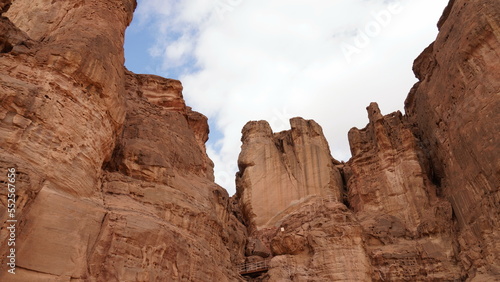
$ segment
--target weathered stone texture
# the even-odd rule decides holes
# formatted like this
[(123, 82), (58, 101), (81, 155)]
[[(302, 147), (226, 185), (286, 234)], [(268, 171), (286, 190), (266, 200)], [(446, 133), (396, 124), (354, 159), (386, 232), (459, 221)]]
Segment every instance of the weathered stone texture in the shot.
[[(451, 0), (439, 22), (439, 36), (413, 63), (417, 81), (405, 102), (406, 116), (398, 112), (383, 116), (374, 102), (368, 107), (369, 125), (348, 132), (353, 157), (345, 164), (333, 159), (320, 126), (313, 121), (293, 117), (290, 130), (273, 133), (267, 121), (249, 122), (243, 129), (236, 197), (230, 198), (226, 191), (214, 183), (213, 166), (205, 147), (209, 131), (206, 117), (185, 105), (180, 81), (149, 75), (132, 74), (123, 67), (123, 36), (137, 2), (130, 0), (98, 1), (0, 0), (0, 171), (6, 172), (8, 167), (16, 167), (17, 275), (6, 273), (7, 248), (1, 248), (0, 281), (243, 281), (236, 268), (237, 263), (270, 260), (270, 269), (254, 281), (492, 281), (500, 280), (500, 139), (500, 3), (496, 0)], [(0, 208), (0, 245), (5, 247), (8, 237), (6, 208)], [(0, 189), (0, 206), (7, 206), (6, 189)]]
[(437, 279), (462, 279), (464, 274), (457, 262), (455, 227), (452, 217), (452, 208), (450, 204), (436, 195), (436, 187), (428, 177), (429, 171), (423, 152), (404, 117), (398, 112), (383, 116), (375, 102), (367, 108), (370, 122), (367, 127), (361, 130), (354, 128), (349, 131), (349, 139), (353, 156), (344, 168), (350, 205), (358, 218), (368, 239), (366, 245), (373, 269), (372, 276), (373, 281), (396, 280), (406, 280), (417, 281)]
[(12, 0), (1, 0), (0, 3), (0, 15), (7, 11), (10, 7), (11, 3), (12, 5)]
[(415, 61), (414, 71), (419, 80), (412, 89), (405, 103), (406, 112), (430, 160), (435, 179), (441, 193), (450, 201), (460, 227), (460, 258), (468, 270), (471, 278), (478, 276), (477, 281), (493, 280), (500, 277), (500, 185), (500, 133), (500, 2), (493, 0), (470, 1), (457, 0), (451, 1), (439, 23), (440, 32), (435, 42), (428, 47)]
[(289, 209), (308, 196), (315, 195), (330, 196), (340, 201), (342, 186), (342, 179), (339, 171), (335, 166), (337, 162), (331, 156), (327, 141), (323, 135), (321, 127), (313, 121), (300, 118), (294, 118), (290, 120), (291, 130), (277, 133), (273, 133), (268, 123), (264, 121), (253, 121), (246, 124), (242, 131), (242, 149), (238, 161), (239, 171), (237, 175), (237, 195), (240, 199), (243, 211), (249, 224), (256, 228), (271, 226), (283, 216), (285, 210)]
[(314, 196), (302, 204), (300, 208), (286, 216), (283, 220), (270, 244), (274, 256), (271, 263), (271, 268), (268, 274), (269, 281), (369, 281), (371, 272), (370, 262), (365, 248), (363, 230), (353, 213), (346, 208), (344, 204), (329, 200), (322, 197)]
[[(90, 276), (100, 281), (207, 281), (211, 280), (232, 281), (240, 279), (233, 268), (243, 257), (246, 233), (244, 226), (233, 216), (227, 192), (213, 182), (213, 167), (206, 154), (199, 146), (196, 136), (188, 121), (190, 110), (186, 108), (180, 91), (182, 87), (178, 81), (152, 76), (127, 73), (127, 115), (121, 136), (118, 140), (112, 159), (104, 165), (103, 194), (104, 204), (109, 211), (91, 259)], [(158, 102), (158, 96), (179, 102), (177, 108), (173, 108), (165, 100)], [(172, 93), (157, 85), (176, 84), (176, 91)]]
[(28, 36), (11, 22), (10, 20), (2, 15), (3, 14), (8, 11), (12, 3), (12, 0), (1, 0), (0, 3), (0, 53), (6, 53), (12, 51), (13, 47), (21, 44), (26, 45), (30, 44), (30, 40)]
[[(243, 259), (246, 234), (245, 228), (236, 218), (227, 192), (213, 182), (213, 165), (206, 154), (204, 144), (208, 135), (207, 118), (184, 105), (181, 82), (154, 76), (132, 74), (123, 67), (123, 33), (131, 18), (136, 1), (30, 1), (16, 0), (5, 15), (0, 27), (26, 37), (5, 36), (0, 38), (12, 46), (0, 56), (0, 166), (3, 172), (9, 167), (17, 168), (17, 275), (7, 276), (5, 260), (7, 248), (1, 249), (0, 281), (240, 281), (234, 265)], [(0, 237), (3, 246), (8, 235), (5, 222), (7, 218), (6, 210), (1, 208), (0, 218), (3, 222)], [(0, 195), (2, 206), (6, 204), (6, 191), (2, 188)]]
[[(402, 225), (403, 233), (407, 232), (409, 236), (416, 236), (424, 223), (435, 216), (434, 206), (439, 200), (436, 195), (436, 190), (434, 185), (428, 178), (419, 157), (422, 153), (417, 145), (417, 141), (409, 127), (403, 120), (401, 113), (397, 112), (386, 116), (382, 116), (377, 104), (373, 103), (367, 108), (370, 122), (366, 128), (361, 130), (354, 128), (349, 131), (349, 139), (352, 153), (352, 157), (344, 171), (347, 171), (347, 183), (350, 205), (360, 218), (366, 217), (372, 217), (377, 214), (394, 216)], [(440, 228), (440, 223), (436, 222), (437, 226), (433, 228)]]
[[(22, 13), (29, 13), (38, 5), (32, 1), (15, 1), (7, 12), (3, 22), (8, 24), (10, 30), (26, 37), (21, 43), (9, 38), (12, 49), (0, 55), (0, 139), (3, 171), (8, 167), (14, 167), (18, 170), (17, 199), (17, 265), (23, 275), (6, 277), (5, 262), (0, 267), (0, 279), (20, 279), (24, 281), (36, 281), (85, 277), (87, 272), (87, 256), (96, 241), (105, 212), (100, 191), (101, 183), (101, 169), (103, 162), (111, 156), (115, 140), (125, 116), (124, 100), (119, 89), (124, 89), (123, 76), (123, 33), (131, 17), (131, 9), (126, 9), (126, 2), (115, 2), (116, 9), (106, 14), (116, 22), (111, 22), (99, 10), (93, 21), (100, 29), (83, 31), (82, 19), (85, 7), (75, 8), (75, 16), (60, 18), (61, 29), (55, 29), (47, 33), (45, 39), (35, 38), (23, 24), (29, 20)], [(92, 45), (95, 33), (101, 30), (110, 34), (106, 45)], [(35, 18), (30, 19), (34, 25), (38, 20), (41, 25), (52, 20), (50, 15), (40, 14)], [(6, 246), (7, 229), (1, 228), (0, 237), (1, 245)], [(6, 209), (1, 209), (0, 216), (3, 223), (7, 218)], [(88, 64), (93, 62), (95, 67), (107, 70), (97, 73)], [(6, 201), (6, 191), (2, 188), (2, 204)], [(6, 256), (6, 248), (1, 251), (3, 263)], [(102, 5), (97, 1), (91, 1), (93, 5)], [(52, 9), (52, 14), (59, 13)]]

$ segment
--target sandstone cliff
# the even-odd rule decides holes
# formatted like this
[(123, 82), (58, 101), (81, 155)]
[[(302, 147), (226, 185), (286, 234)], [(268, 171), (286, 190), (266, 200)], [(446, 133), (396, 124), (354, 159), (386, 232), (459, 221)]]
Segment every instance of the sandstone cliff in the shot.
[[(90, 1), (0, 0), (0, 169), (5, 177), (8, 168), (16, 167), (16, 276), (7, 272), (8, 247), (1, 249), (0, 281), (306, 281), (496, 281), (500, 279), (500, 163), (499, 159), (500, 105), (500, 3), (495, 0), (451, 0), (438, 24), (440, 35), (416, 60), (413, 68), (418, 80), (405, 101), (405, 115), (399, 112), (383, 116), (374, 102), (367, 108), (369, 123), (365, 128), (348, 131), (352, 157), (346, 164), (334, 160), (320, 126), (315, 121), (292, 118), (290, 130), (273, 133), (267, 121), (249, 122), (242, 130), (242, 150), (238, 161), (237, 194), (232, 198), (213, 181), (213, 165), (205, 150), (209, 130), (206, 117), (185, 105), (180, 81), (128, 72), (123, 66), (123, 35), (137, 3), (133, 0)], [(7, 228), (7, 189), (0, 189), (0, 246), (6, 246), (11, 233)], [(238, 263), (269, 261), (267, 270), (245, 278), (239, 275)]]
[(251, 227), (259, 229), (274, 224), (293, 209), (300, 202), (310, 196), (316, 195), (329, 196), (337, 201), (341, 198), (342, 180), (339, 170), (334, 166), (338, 162), (331, 157), (329, 147), (320, 127), (317, 123), (299, 118), (290, 119), (291, 130), (277, 133), (273, 133), (268, 123), (264, 121), (248, 123), (243, 129), (242, 150), (238, 160), (239, 171), (237, 175), (237, 196), (240, 200), (243, 212)]
[[(345, 164), (334, 163), (343, 180), (343, 187), (335, 186), (338, 191), (345, 191), (348, 197), (343, 201), (329, 201), (326, 193), (310, 193), (311, 197), (293, 196), (280, 185), (287, 183), (285, 169), (292, 154), (280, 153), (280, 135), (272, 133), (265, 122), (250, 122), (243, 128), (242, 149), (239, 161), (240, 171), (237, 176), (238, 197), (249, 225), (249, 236), (267, 247), (272, 258), (269, 271), (254, 280), (261, 281), (493, 281), (499, 280), (500, 204), (499, 191), (500, 175), (499, 146), (500, 120), (500, 78), (498, 68), (500, 64), (500, 3), (496, 1), (479, 1), (451, 0), (438, 24), (440, 35), (415, 61), (414, 71), (419, 81), (411, 90), (405, 103), (406, 116), (398, 112), (383, 116), (374, 102), (368, 108), (369, 123), (365, 129), (351, 129), (348, 135), (353, 157)], [(305, 167), (320, 174), (333, 166), (318, 162), (297, 162), (296, 167)], [(296, 147), (314, 146), (315, 142), (303, 143), (288, 142), (288, 152), (295, 152)], [(325, 191), (324, 185), (313, 184), (316, 188), (302, 188), (302, 193), (319, 190)], [(253, 253), (247, 251), (248, 261), (258, 260)], [(323, 150), (324, 159), (330, 158), (328, 150)], [(273, 202), (272, 209), (265, 206), (267, 202)], [(312, 174), (307, 176), (311, 180), (315, 179)], [(266, 221), (275, 216), (278, 220)], [(263, 227), (256, 231), (252, 226)], [(262, 200), (270, 194), (271, 199)]]
[[(280, 136), (289, 136), (296, 128), (299, 120), (302, 127), (301, 132), (315, 132), (318, 140), (324, 139), (316, 123), (296, 118), (291, 120), (292, 129), (273, 136), (266, 122), (250, 122), (243, 129), (243, 143), (239, 161), (240, 167), (237, 198), (243, 207), (243, 214), (249, 223), (249, 237), (261, 242), (267, 247), (272, 258), (269, 272), (258, 279), (265, 281), (336, 281), (461, 280), (466, 273), (457, 262), (457, 243), (451, 205), (436, 194), (436, 187), (429, 179), (424, 154), (404, 117), (399, 112), (383, 117), (374, 102), (368, 108), (370, 124), (362, 130), (351, 129), (349, 136), (353, 158), (346, 164), (338, 163), (331, 157), (327, 146), (313, 152), (321, 152), (330, 163), (296, 161), (296, 171), (311, 171), (337, 177), (335, 191), (348, 190), (348, 198), (344, 202), (328, 193), (331, 187), (313, 184), (320, 192), (297, 185), (301, 192), (314, 191), (283, 206), (277, 201), (290, 196), (291, 191), (280, 191), (283, 180), (273, 182), (266, 179), (282, 179), (283, 170), (275, 169), (295, 155), (290, 153), (284, 156), (263, 153), (261, 147), (274, 149)], [(295, 152), (297, 147), (314, 147), (316, 143), (306, 139), (306, 142), (288, 142), (287, 152)], [(273, 219), (260, 226), (254, 219), (261, 210), (274, 212), (268, 217)], [(262, 260), (266, 256), (247, 250), (248, 261)], [(271, 210), (262, 204), (262, 199), (268, 196), (273, 204)], [(314, 158), (315, 153), (309, 153), (309, 158)]]
[(239, 201), (249, 233), (249, 243), (254, 241), (263, 246), (257, 248), (253, 245), (247, 247), (246, 253), (248, 262), (258, 261), (270, 256), (272, 257), (269, 273), (262, 278), (266, 281), (331, 281), (338, 280), (365, 281), (370, 279), (371, 268), (362, 237), (362, 228), (351, 212), (342, 204), (343, 180), (339, 167), (340, 163), (331, 157), (329, 148), (320, 126), (313, 121), (300, 118), (290, 119), (291, 130), (274, 133), (266, 121), (250, 122), (243, 128), (242, 150), (238, 160), (239, 170), (237, 174), (237, 193), (234, 198)]
[(498, 278), (500, 274), (500, 162), (499, 154), (500, 145), (500, 75), (500, 3), (494, 0), (472, 1), (457, 0), (451, 1), (439, 23), (440, 32), (437, 38), (415, 61), (414, 71), (419, 81), (412, 89), (405, 103), (405, 108), (410, 122), (426, 153), (431, 165), (434, 182), (438, 185), (439, 193), (450, 201), (459, 226), (460, 260), (472, 276), (477, 275), (478, 281)]
[[(0, 56), (0, 145), (0, 169), (6, 173), (9, 166), (17, 168), (16, 251), (16, 275), (8, 274), (5, 260), (9, 249), (1, 248), (0, 281), (241, 281), (234, 265), (243, 257), (246, 229), (234, 216), (227, 192), (213, 182), (213, 165), (206, 155), (204, 145), (208, 135), (207, 119), (184, 105), (181, 82), (148, 75), (137, 75), (126, 71), (123, 65), (123, 33), (132, 16), (136, 1), (18, 1), (12, 4), (2, 20), (2, 30), (6, 30), (0, 39), (3, 52)], [(0, 232), (1, 245), (5, 247), (9, 236), (4, 223)], [(2, 208), (6, 206), (7, 190), (1, 189)], [(7, 209), (1, 208), (0, 215), (3, 224), (8, 218)]]
[(349, 131), (349, 139), (352, 153), (352, 157), (345, 167), (349, 204), (363, 227), (366, 247), (373, 267), (372, 277), (373, 281), (394, 280), (408, 280), (412, 281), (433, 280), (459, 280), (464, 276), (464, 272), (457, 263), (457, 247), (452, 208), (448, 201), (437, 196), (435, 184), (428, 177), (428, 164), (424, 158), (424, 154), (404, 117), (398, 112), (382, 116), (376, 103), (372, 103), (367, 109), (370, 122), (362, 131), (354, 128)]

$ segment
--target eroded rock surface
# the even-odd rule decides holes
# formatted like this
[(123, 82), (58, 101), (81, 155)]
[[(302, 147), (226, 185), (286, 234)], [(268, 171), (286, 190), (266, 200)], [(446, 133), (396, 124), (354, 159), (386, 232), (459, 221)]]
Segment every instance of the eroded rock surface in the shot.
[[(213, 181), (213, 164), (206, 154), (205, 143), (208, 138), (207, 118), (185, 105), (180, 81), (149, 75), (132, 74), (123, 67), (123, 36), (137, 2), (131, 0), (91, 1), (1, 0), (0, 9), (0, 171), (16, 167), (16, 276), (7, 273), (7, 248), (1, 248), (0, 281), (242, 281), (236, 266), (240, 263), (270, 260), (270, 268), (254, 281), (496, 281), (500, 279), (500, 193), (499, 149), (500, 115), (500, 3), (495, 0), (451, 0), (438, 24), (441, 33), (413, 64), (418, 81), (405, 102), (406, 116), (398, 112), (383, 116), (375, 103), (368, 107), (369, 124), (363, 129), (353, 129), (348, 133), (353, 158), (344, 164), (333, 159), (319, 124), (298, 117), (291, 120), (291, 130), (274, 133), (265, 121), (247, 123), (243, 131), (236, 195), (233, 199)], [(5, 208), (0, 208), (0, 246), (6, 246), (9, 234), (6, 222), (9, 216)], [(7, 206), (7, 189), (0, 189), (2, 207)]]
[[(100, 281), (204, 281), (213, 280), (232, 281), (240, 279), (234, 269), (244, 251), (246, 232), (243, 225), (233, 216), (227, 192), (213, 182), (213, 167), (204, 150), (199, 146), (195, 132), (189, 122), (190, 110), (185, 107), (181, 94), (182, 87), (178, 81), (152, 76), (127, 73), (127, 113), (122, 134), (119, 138), (112, 158), (104, 167), (102, 192), (104, 204), (109, 211), (101, 229), (101, 237), (91, 258), (90, 275)], [(176, 85), (174, 93), (169, 93), (163, 85)], [(169, 101), (175, 101), (176, 106), (172, 107)]]
[(439, 198), (436, 193), (436, 186), (429, 178), (429, 170), (422, 150), (418, 145), (418, 141), (413, 134), (410, 127), (400, 112), (396, 112), (383, 117), (376, 103), (373, 103), (367, 108), (370, 122), (367, 127), (361, 130), (354, 128), (349, 131), (349, 139), (352, 153), (352, 157), (344, 169), (346, 176), (350, 205), (360, 219), (367, 217), (373, 217), (378, 214), (393, 217), (408, 236), (417, 236), (437, 230), (445, 230), (450, 228), (445, 223), (451, 220), (451, 207), (448, 201)]
[(439, 187), (440, 193), (450, 201), (459, 226), (460, 259), (469, 273), (469, 278), (477, 277), (477, 281), (496, 280), (500, 275), (500, 156), (500, 95), (500, 2), (493, 0), (472, 1), (456, 0), (450, 2), (439, 23), (440, 32), (435, 42), (428, 47), (415, 61), (414, 72), (420, 81), (414, 86), (405, 102), (405, 108), (409, 119), (430, 161), (435, 180)]
[(339, 163), (331, 157), (330, 151), (326, 140), (319, 125), (313, 121), (300, 118), (294, 118), (290, 120), (291, 130), (277, 133), (273, 133), (267, 121), (253, 121), (246, 124), (242, 131), (242, 149), (238, 161), (239, 170), (236, 181), (237, 185), (237, 195), (249, 225), (253, 228), (271, 227), (308, 196), (317, 195), (327, 196), (340, 201), (343, 184), (340, 172), (334, 165)]
[[(204, 146), (208, 133), (207, 118), (184, 105), (181, 82), (154, 76), (133, 74), (125, 70), (123, 63), (123, 33), (132, 16), (136, 1), (18, 1), (13, 2), (0, 23), (3, 30), (10, 30), (0, 40), (11, 45), (0, 57), (0, 155), (0, 168), (6, 173), (8, 166), (17, 168), (17, 208), (16, 275), (8, 274), (5, 261), (8, 249), (1, 249), (0, 281), (241, 281), (235, 267), (243, 258), (246, 241), (246, 229), (235, 217), (226, 191), (213, 182), (213, 164), (206, 155)], [(0, 233), (0, 240), (5, 247), (9, 235), (6, 229), (7, 210), (2, 208), (0, 214), (3, 224)], [(6, 207), (6, 190), (2, 188), (0, 200)]]
[[(368, 107), (369, 123), (365, 129), (352, 129), (349, 133), (352, 156), (348, 163), (337, 165), (343, 174), (348, 195), (347, 204), (358, 232), (343, 232), (360, 246), (357, 261), (368, 258), (369, 263), (358, 265), (358, 277), (334, 276), (334, 271), (324, 276), (323, 269), (311, 263), (311, 258), (320, 252), (312, 246), (324, 237), (335, 238), (335, 233), (324, 224), (312, 232), (305, 232), (306, 228), (280, 231), (284, 223), (293, 218), (293, 226), (305, 226), (320, 219), (307, 217), (307, 206), (324, 209), (322, 201), (311, 205), (308, 200), (299, 203), (271, 227), (249, 233), (268, 244), (272, 252), (271, 269), (255, 281), (295, 281), (320, 279), (391, 281), (494, 281), (500, 280), (499, 261), (500, 175), (499, 148), (500, 100), (500, 80), (498, 68), (500, 64), (500, 5), (498, 1), (474, 1), (456, 0), (450, 2), (438, 24), (440, 31), (438, 38), (415, 60), (414, 71), (419, 81), (410, 92), (405, 102), (406, 116), (398, 112), (383, 116), (374, 102)], [(244, 162), (254, 166), (278, 163), (276, 155), (269, 155), (266, 162)], [(259, 199), (255, 197), (250, 200), (253, 205), (252, 213), (242, 214), (250, 219), (258, 213)], [(248, 150), (252, 142), (245, 139), (245, 130), (241, 154), (252, 155)], [(255, 135), (255, 140), (269, 140), (269, 133)], [(327, 248), (334, 249), (339, 242), (334, 240), (327, 243)], [(327, 269), (331, 272), (334, 268), (331, 264)], [(260, 177), (250, 178), (257, 182)]]
[(268, 274), (263, 277), (263, 281), (369, 281), (372, 270), (364, 241), (363, 229), (354, 215), (344, 204), (326, 199), (320, 196), (313, 196), (294, 211), (286, 215), (270, 240), (273, 257)]
[(410, 126), (399, 111), (383, 117), (376, 103), (372, 103), (367, 109), (370, 122), (367, 127), (361, 130), (354, 128), (349, 131), (349, 139), (352, 153), (352, 157), (343, 169), (346, 175), (350, 206), (363, 227), (364, 233), (367, 237), (366, 246), (373, 270), (371, 279), (375, 281), (394, 280), (402, 280), (417, 281), (437, 279), (448, 280), (461, 280), (465, 273), (456, 262), (458, 245), (455, 234), (456, 230), (452, 216), (453, 212), (449, 202), (437, 196), (435, 184), (429, 179), (428, 164), (424, 158), (424, 154), (411, 130)]

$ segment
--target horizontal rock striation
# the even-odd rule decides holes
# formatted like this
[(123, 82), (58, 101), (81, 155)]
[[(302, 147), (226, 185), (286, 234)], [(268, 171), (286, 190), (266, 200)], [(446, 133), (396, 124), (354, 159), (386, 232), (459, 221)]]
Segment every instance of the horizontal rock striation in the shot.
[[(233, 267), (243, 255), (246, 236), (244, 226), (234, 217), (227, 192), (213, 182), (213, 172), (212, 163), (199, 145), (194, 131), (189, 122), (189, 116), (193, 114), (184, 104), (180, 91), (182, 87), (178, 81), (152, 76), (127, 73), (127, 114), (121, 136), (118, 140), (112, 157), (104, 166), (102, 192), (104, 205), (108, 211), (101, 227), (101, 232), (90, 261), (90, 276), (100, 281), (205, 281), (210, 280), (233, 281), (239, 279)], [(175, 85), (175, 92), (169, 94), (163, 85)], [(177, 109), (168, 104), (169, 99), (177, 102)], [(158, 101), (157, 97), (168, 97), (168, 100)]]

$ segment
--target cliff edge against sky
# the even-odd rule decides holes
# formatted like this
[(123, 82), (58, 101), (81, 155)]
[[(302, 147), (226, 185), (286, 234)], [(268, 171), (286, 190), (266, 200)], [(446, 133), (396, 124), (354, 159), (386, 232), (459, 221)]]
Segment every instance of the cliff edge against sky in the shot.
[[(181, 82), (152, 75), (133, 74), (124, 68), (123, 37), (137, 3), (133, 0), (90, 1), (0, 0), (0, 161), (1, 179), (0, 202), (1, 281), (414, 281), (497, 281), (500, 277), (500, 3), (495, 0), (451, 0), (438, 23), (439, 36), (415, 61), (413, 69), (418, 79), (405, 101), (405, 111), (382, 115), (375, 102), (367, 107), (369, 122), (365, 129), (352, 128), (348, 134), (353, 158), (345, 163), (334, 160), (320, 126), (314, 121), (293, 117), (290, 130), (274, 133), (266, 121), (251, 121), (243, 128), (236, 196), (230, 197), (224, 189), (213, 182), (213, 163), (207, 156), (205, 146), (208, 136), (207, 118), (184, 104)], [(267, 262), (265, 271), (242, 277), (239, 264)], [(15, 213), (6, 208), (15, 198)], [(7, 188), (15, 182), (14, 193)]]

